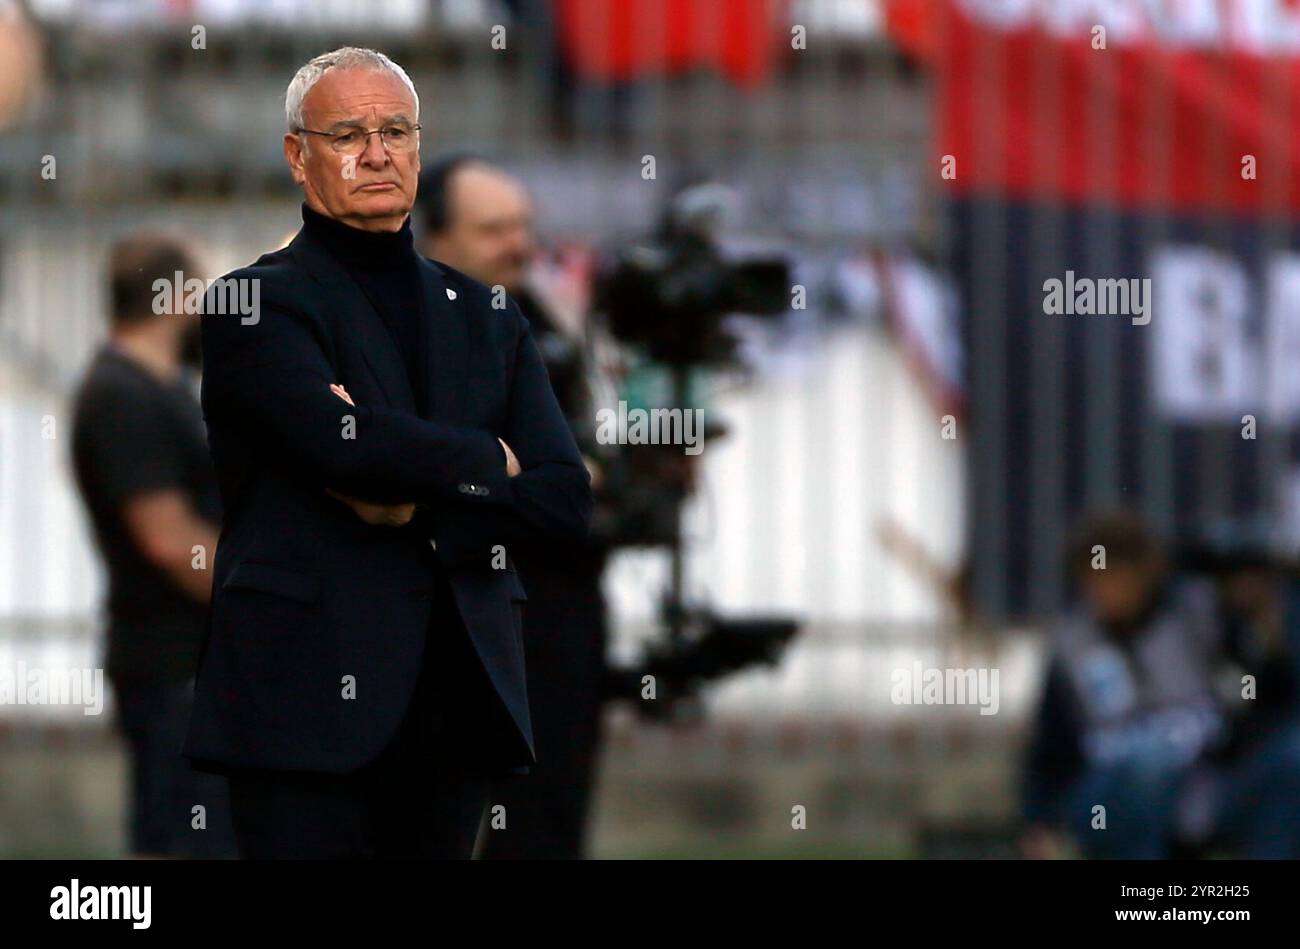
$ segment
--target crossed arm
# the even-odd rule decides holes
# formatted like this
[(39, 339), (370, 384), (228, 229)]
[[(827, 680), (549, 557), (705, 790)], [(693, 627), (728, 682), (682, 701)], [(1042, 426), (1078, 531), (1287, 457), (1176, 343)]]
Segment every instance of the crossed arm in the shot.
[[(590, 480), (552, 391), (541, 357), (516, 307), (515, 355), (504, 430), (498, 435), (485, 430), (430, 421), (387, 407), (345, 404), (329, 359), (325, 331), (314, 316), (266, 301), (264, 293), (261, 319), (252, 325), (215, 313), (203, 317), (204, 401), (209, 420), (220, 426), (236, 426), (256, 447), (305, 480), (357, 502), (379, 507), (425, 504), (433, 511), (438, 554), (446, 563), (486, 562), (496, 544), (508, 545), (519, 537), (583, 537), (591, 512)], [(468, 495), (459, 488), (468, 482), (486, 489)]]
[[(414, 516), (416, 505), (412, 502), (396, 504), (382, 504), (367, 502), (341, 493), (331, 488), (326, 488), (327, 494), (349, 505), (363, 522), (371, 525), (400, 527), (410, 522)], [(506, 455), (507, 476), (514, 477), (522, 472), (516, 457), (505, 440), (498, 439)], [(342, 385), (330, 384), (330, 390), (349, 405), (355, 406), (354, 400)]]

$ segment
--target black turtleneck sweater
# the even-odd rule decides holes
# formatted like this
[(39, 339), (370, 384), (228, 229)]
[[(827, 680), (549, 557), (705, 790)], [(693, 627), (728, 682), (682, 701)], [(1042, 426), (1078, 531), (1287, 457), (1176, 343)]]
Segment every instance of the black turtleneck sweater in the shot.
[(304, 203), (302, 213), (305, 230), (327, 248), (359, 286), (386, 325), (405, 364), (419, 414), (423, 415), (427, 404), (428, 341), (425, 332), (426, 320), (420, 283), (419, 258), (415, 251), (410, 218), (395, 232), (368, 232), (326, 217), (314, 211)]

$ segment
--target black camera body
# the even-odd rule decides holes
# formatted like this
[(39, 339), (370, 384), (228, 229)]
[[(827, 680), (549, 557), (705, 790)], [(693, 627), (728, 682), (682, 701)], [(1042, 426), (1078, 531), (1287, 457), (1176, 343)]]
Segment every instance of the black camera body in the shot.
[(734, 313), (771, 317), (788, 309), (791, 267), (781, 257), (752, 257), (730, 260), (710, 238), (691, 233), (679, 233), (655, 242), (634, 244), (619, 251), (597, 286), (596, 305), (606, 313), (611, 334), (626, 342), (644, 347), (651, 360), (675, 367), (726, 365), (735, 359), (736, 341), (724, 328), (724, 317)]

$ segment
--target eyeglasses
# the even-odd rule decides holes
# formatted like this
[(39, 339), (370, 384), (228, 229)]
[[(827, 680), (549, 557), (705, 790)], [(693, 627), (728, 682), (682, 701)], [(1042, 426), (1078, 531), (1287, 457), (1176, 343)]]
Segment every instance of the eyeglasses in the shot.
[(359, 128), (347, 128), (337, 132), (326, 132), (300, 128), (296, 130), (300, 133), (312, 134), (326, 137), (333, 151), (346, 156), (360, 156), (367, 148), (370, 134), (379, 134), (382, 144), (390, 154), (403, 154), (418, 146), (418, 131), (422, 127), (418, 124), (394, 123), (376, 129), (367, 131)]

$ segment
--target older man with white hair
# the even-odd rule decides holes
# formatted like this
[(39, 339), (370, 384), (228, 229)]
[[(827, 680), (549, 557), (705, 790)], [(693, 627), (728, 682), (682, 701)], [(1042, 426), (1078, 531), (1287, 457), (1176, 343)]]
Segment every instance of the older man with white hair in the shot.
[(524, 771), (535, 761), (523, 665), (521, 613), (526, 595), (509, 554), (514, 544), (583, 536), (592, 510), (589, 479), (525, 320), (514, 301), (414, 251), (409, 215), (418, 186), (420, 131), (418, 94), (402, 68), (373, 50), (345, 48), (316, 57), (298, 71), (287, 89), (284, 152), (294, 180), (303, 188), (302, 229), (288, 246), (224, 277), (223, 288), (255, 281), (258, 312), (226, 314), (212, 293), (202, 320), (204, 359), (203, 406), (226, 517), (215, 559), (212, 607), (185, 754), (199, 767), (228, 774), (240, 853), (247, 857), (465, 857), (471, 855), (491, 775)]

